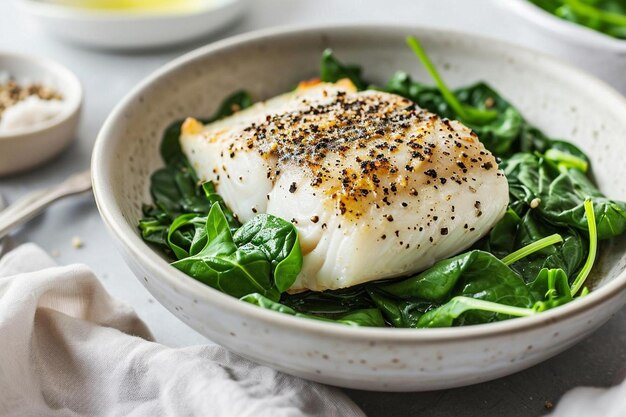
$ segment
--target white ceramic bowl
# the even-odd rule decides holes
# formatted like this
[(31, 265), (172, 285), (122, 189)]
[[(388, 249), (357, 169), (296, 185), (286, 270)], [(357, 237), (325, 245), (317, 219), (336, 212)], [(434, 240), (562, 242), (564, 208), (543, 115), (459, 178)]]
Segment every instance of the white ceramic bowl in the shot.
[(36, 124), (31, 127), (0, 134), (0, 176), (14, 173), (31, 168), (50, 159), (59, 153), (74, 140), (82, 102), (82, 87), (77, 77), (70, 71), (59, 64), (49, 60), (17, 53), (5, 52), (0, 52), (0, 72), (7, 72), (18, 80), (25, 79), (31, 82), (37, 82), (54, 89), (63, 95), (64, 108), (62, 112), (52, 119)]
[(408, 33), (419, 37), (446, 79), (454, 86), (485, 79), (512, 101), (533, 122), (550, 134), (570, 138), (590, 154), (600, 187), (614, 198), (626, 199), (626, 166), (623, 162), (626, 132), (626, 100), (608, 86), (573, 68), (533, 52), (474, 35), (408, 27), (352, 26), (273, 30), (245, 35), (212, 44), (179, 58), (146, 79), (117, 106), (101, 130), (95, 146), (92, 163), (94, 191), (100, 212), (129, 265), (155, 298), (187, 324), (214, 341), (246, 357), (294, 375), (339, 386), (376, 390), (412, 391), (437, 389), (477, 383), (519, 371), (563, 351), (594, 331), (626, 302), (625, 239), (603, 246), (595, 275), (596, 290), (581, 300), (535, 316), (470, 327), (433, 329), (357, 328), (291, 317), (246, 304), (204, 285), (172, 267), (140, 237), (136, 224), (141, 215), (141, 203), (149, 201), (149, 174), (162, 165), (157, 152), (163, 129), (173, 120), (190, 115), (210, 115), (223, 97), (237, 89), (247, 89), (259, 100), (284, 92), (301, 80), (316, 75), (321, 51), (331, 46), (344, 61), (363, 64), (367, 78), (380, 83), (398, 69), (405, 69), (422, 80), (430, 80), (403, 41)]
[(558, 17), (546, 11), (527, 0), (513, 0), (501, 1), (497, 0), (498, 3), (526, 19), (543, 28), (553, 34), (569, 40), (574, 43), (583, 44), (599, 49), (611, 50), (622, 54), (626, 54), (626, 40), (618, 39), (578, 24), (566, 20)]
[(540, 45), (543, 50), (551, 50), (557, 57), (565, 59), (593, 73), (611, 84), (626, 94), (626, 40), (617, 39), (586, 27), (560, 18), (549, 13), (527, 0), (493, 0), (494, 3), (506, 10), (518, 16), (525, 28), (524, 37), (528, 43)]
[(242, 13), (244, 0), (203, 0), (204, 6), (196, 10), (174, 13), (100, 11), (83, 9), (48, 3), (41, 0), (15, 0), (20, 8), (43, 28), (47, 32), (61, 39), (81, 45), (105, 49), (127, 50), (170, 46), (201, 37), (223, 28)]

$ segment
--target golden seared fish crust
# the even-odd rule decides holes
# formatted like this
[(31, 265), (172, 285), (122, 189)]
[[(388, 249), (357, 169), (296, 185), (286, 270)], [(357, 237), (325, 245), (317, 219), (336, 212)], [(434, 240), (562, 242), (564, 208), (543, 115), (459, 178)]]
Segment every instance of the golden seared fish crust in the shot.
[(298, 230), (304, 256), (303, 269), (291, 290), (321, 290), (342, 288), (373, 280), (401, 276), (417, 272), (470, 246), (490, 230), (503, 214), (508, 203), (508, 185), (493, 156), (484, 147), (473, 132), (458, 122), (442, 119), (403, 97), (378, 91), (356, 92), (350, 83), (341, 82), (334, 84), (320, 83), (268, 100), (220, 121), (204, 126), (192, 119), (185, 123), (181, 140), (184, 151), (202, 179), (215, 181), (218, 191), (235, 214), (244, 221), (263, 211), (292, 221)]

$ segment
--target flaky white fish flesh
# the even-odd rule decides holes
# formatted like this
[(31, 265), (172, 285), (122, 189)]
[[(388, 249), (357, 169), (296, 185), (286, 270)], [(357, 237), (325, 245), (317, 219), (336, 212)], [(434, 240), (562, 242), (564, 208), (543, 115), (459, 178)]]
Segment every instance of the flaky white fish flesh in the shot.
[(213, 181), (227, 205), (242, 222), (259, 213), (269, 213), (292, 222), (297, 228), (304, 257), (302, 270), (290, 291), (309, 289), (318, 291), (348, 287), (369, 281), (411, 275), (469, 247), (488, 232), (504, 213), (508, 203), (508, 185), (493, 156), (470, 129), (458, 122), (440, 118), (401, 96), (377, 91), (356, 91), (352, 83), (341, 81), (337, 83), (306, 83), (296, 90), (254, 105), (231, 116), (206, 125), (190, 118), (184, 123), (180, 142), (185, 154), (201, 179)]

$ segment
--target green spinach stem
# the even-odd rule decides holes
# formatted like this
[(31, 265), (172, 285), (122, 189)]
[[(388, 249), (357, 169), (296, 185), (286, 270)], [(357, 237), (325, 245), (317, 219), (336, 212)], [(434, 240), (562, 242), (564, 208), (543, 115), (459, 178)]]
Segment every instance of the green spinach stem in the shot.
[(499, 112), (492, 110), (483, 110), (468, 106), (464, 106), (447, 86), (438, 72), (422, 46), (415, 37), (409, 36), (406, 40), (408, 45), (420, 60), (429, 74), (434, 80), (444, 99), (452, 108), (462, 120), (479, 124), (485, 124), (497, 118)]
[(456, 296), (452, 300), (465, 306), (465, 310), (469, 310), (469, 309), (486, 311), (520, 317), (536, 314), (536, 311), (530, 308), (525, 308), (512, 306), (484, 300), (461, 296)]
[(626, 16), (619, 13), (616, 13), (600, 9), (590, 4), (585, 3), (579, 0), (559, 0), (564, 4), (570, 7), (574, 12), (591, 19), (598, 20), (611, 24), (621, 26), (626, 26)]
[(589, 232), (589, 250), (587, 259), (579, 273), (573, 282), (571, 292), (573, 297), (580, 290), (589, 274), (594, 264), (597, 252), (597, 229), (593, 204), (592, 199), (585, 199), (584, 205), (585, 213), (587, 220)]
[(555, 244), (563, 242), (563, 238), (558, 234), (554, 234), (538, 240), (532, 243), (513, 252), (501, 259), (502, 262), (507, 265), (507, 266), (536, 252), (540, 250)]
[(577, 169), (584, 173), (588, 172), (588, 163), (584, 160), (573, 155), (559, 150), (558, 149), (550, 148), (545, 152), (544, 157), (548, 160), (556, 163), (559, 169), (560, 170), (572, 168)]

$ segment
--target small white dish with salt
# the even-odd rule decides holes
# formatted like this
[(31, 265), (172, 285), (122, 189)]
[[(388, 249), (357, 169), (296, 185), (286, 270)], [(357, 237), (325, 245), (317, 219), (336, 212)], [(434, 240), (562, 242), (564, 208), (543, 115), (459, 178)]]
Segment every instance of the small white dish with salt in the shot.
[(76, 76), (66, 68), (54, 62), (36, 57), (10, 52), (0, 52), (0, 176), (15, 173), (33, 168), (57, 155), (74, 139), (82, 101), (82, 87)]

